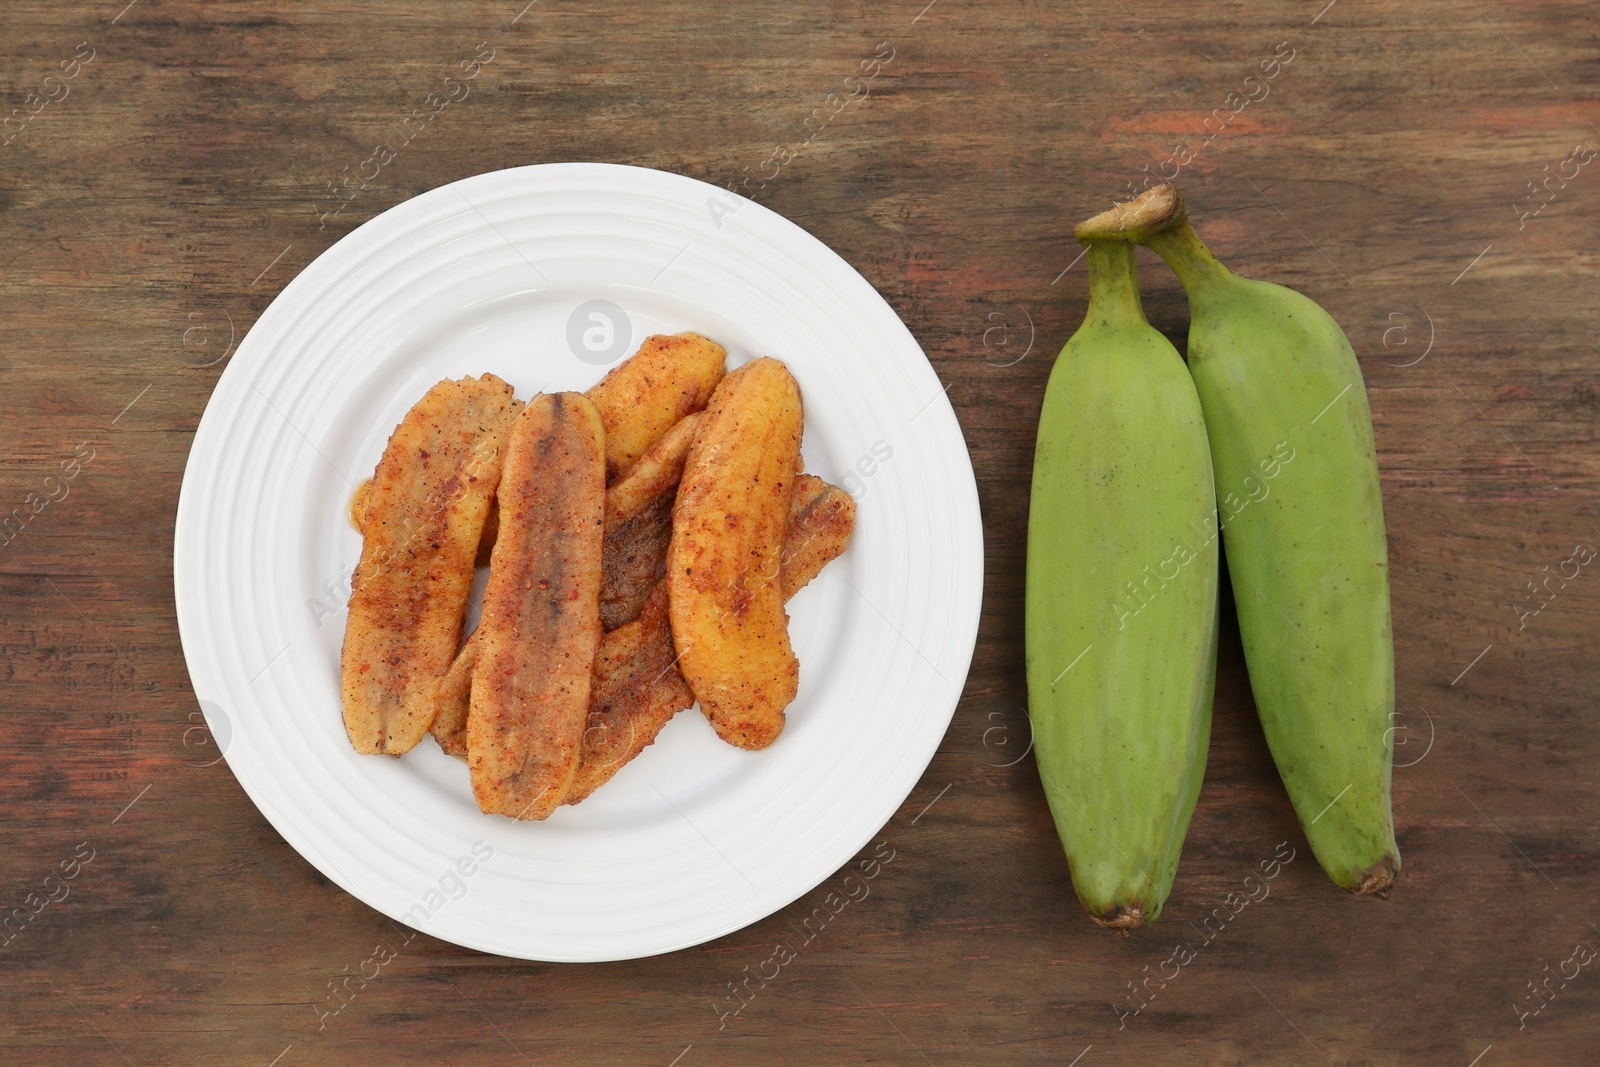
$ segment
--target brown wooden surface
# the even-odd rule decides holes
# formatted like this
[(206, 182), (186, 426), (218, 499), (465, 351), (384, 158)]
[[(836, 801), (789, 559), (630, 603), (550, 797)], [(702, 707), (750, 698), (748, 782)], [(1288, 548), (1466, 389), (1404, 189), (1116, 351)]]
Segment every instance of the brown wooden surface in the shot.
[[(0, 152), (0, 477), (7, 510), (45, 493), (81, 441), (94, 456), (0, 553), (6, 746), (0, 764), (2, 888), (15, 908), (77, 853), (95, 857), (0, 953), (0, 1061), (33, 1064), (996, 1064), (1520, 1064), (1594, 1063), (1600, 1055), (1600, 972), (1586, 967), (1519, 1030), (1518, 1005), (1584, 941), (1600, 948), (1599, 574), (1588, 567), (1520, 630), (1516, 606), (1582, 542), (1600, 547), (1595, 275), (1600, 164), (1587, 165), (1524, 224), (1514, 208), (1580, 144), (1599, 149), (1593, 7), (1579, 0), (1307, 3), (1066, 3), (580, 4), (559, 0), (456, 4), (7, 0), (0, 37), (0, 89), (19, 116), (60, 90)], [(174, 509), (190, 441), (227, 350), (298, 270), (359, 222), (422, 191), (477, 172), (538, 161), (605, 160), (659, 167), (723, 184), (755, 172), (882, 42), (895, 58), (757, 197), (841, 252), (902, 315), (950, 389), (978, 474), (986, 540), (986, 593), (975, 661), (951, 729), (920, 785), (882, 832), (896, 858), (745, 1010), (719, 1030), (716, 1007), (827, 892), (716, 942), (656, 959), (584, 967), (511, 962), (419, 936), (320, 1032), (328, 982), (399, 940), (390, 922), (327, 882), (283, 842), (204, 746), (176, 629), (171, 584)], [(1296, 57), (1181, 175), (1202, 235), (1238, 270), (1300, 287), (1336, 314), (1361, 356), (1376, 422), (1390, 536), (1402, 751), (1394, 798), (1406, 875), (1389, 902), (1357, 901), (1335, 890), (1312, 861), (1254, 722), (1236, 632), (1224, 635), (1209, 772), (1167, 914), (1154, 928), (1121, 940), (1093, 927), (1075, 903), (1030, 756), (1008, 767), (1026, 745), (1021, 617), (1024, 531), (1034, 420), (1051, 357), (1083, 315), (1086, 282), (1070, 227), (1172, 152), (1285, 40)], [(496, 50), (467, 101), (451, 105), (323, 229), (329, 191), (482, 40)], [(1298, 858), (1135, 1018), (1130, 988), (1284, 840)], [(1181, 346), (1186, 304), (1170, 272), (1142, 253), (1148, 313)], [(95, 57), (68, 81), (44, 83), (86, 40)]]

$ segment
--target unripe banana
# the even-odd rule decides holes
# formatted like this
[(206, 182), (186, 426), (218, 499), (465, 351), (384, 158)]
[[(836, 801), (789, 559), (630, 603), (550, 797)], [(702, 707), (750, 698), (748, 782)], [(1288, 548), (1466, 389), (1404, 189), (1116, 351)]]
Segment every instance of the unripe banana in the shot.
[(1084, 224), (1079, 234), (1120, 235), (1153, 248), (1172, 266), (1190, 296), (1188, 359), (1204, 413), (1216, 475), (1223, 537), (1251, 684), (1267, 741), (1313, 851), (1333, 882), (1358, 894), (1384, 893), (1401, 871), (1390, 802), (1394, 681), (1385, 530), (1373, 431), (1360, 368), (1347, 338), (1332, 317), (1306, 296), (1286, 288), (1235, 276), (1214, 258), (1186, 221), (1182, 197), (1165, 184)]
[(1167, 899), (1203, 775), (1210, 730), (1218, 607), (1218, 552), (1211, 464), (1196, 390), (1173, 346), (1143, 318), (1132, 247), (1123, 241), (1086, 241), (1091, 294), (1086, 320), (1062, 350), (1050, 376), (1038, 429), (1028, 533), (1025, 628), (1028, 690), (1036, 760), (1078, 897), (1097, 923), (1122, 931), (1155, 920)]

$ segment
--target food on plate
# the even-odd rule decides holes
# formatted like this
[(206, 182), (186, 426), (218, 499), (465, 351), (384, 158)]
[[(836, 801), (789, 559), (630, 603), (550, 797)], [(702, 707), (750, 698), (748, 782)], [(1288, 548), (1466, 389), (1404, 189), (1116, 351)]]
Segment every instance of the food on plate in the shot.
[[(498, 530), (498, 505), (491, 501), (480, 538), (474, 562), (476, 567), (484, 567), (488, 565), (490, 555)], [(366, 500), (372, 484), (372, 478), (361, 482), (352, 494), (348, 513), (351, 524), (358, 532), (363, 532)], [(517, 411), (521, 410), (521, 403), (513, 401)]]
[(1308, 297), (1284, 287), (1237, 276), (1217, 261), (1191, 227), (1177, 189), (1163, 184), (1082, 227), (1145, 244), (1166, 259), (1188, 292), (1192, 314), (1187, 355), (1208, 431), (1224, 528), (1223, 538), (1251, 685), (1269, 747), (1318, 861), (1335, 883), (1358, 894), (1386, 893), (1401, 871), (1390, 798), (1393, 742), (1394, 674), (1386, 540), (1373, 427), (1359, 364), (1344, 333), (1331, 316)]
[[(844, 550), (854, 525), (855, 502), (846, 492), (800, 470), (802, 415), (799, 387), (780, 361), (760, 358), (724, 378), (725, 350), (699, 334), (652, 337), (587, 393), (538, 394), (525, 408), (505, 389), (499, 415), (473, 431), (494, 462), (492, 484), (469, 517), (429, 535), (454, 546), (451, 575), (471, 585), (471, 547), (489, 571), (480, 624), (449, 658), (430, 662), (429, 706), (417, 715), (445, 752), (467, 760), (474, 795), (483, 811), (534, 821), (584, 799), (654, 740), (667, 720), (699, 699), (717, 733), (743, 748), (762, 748), (776, 737), (796, 688), (798, 667), (789, 644), (784, 603)], [(395, 476), (379, 473), (352, 494), (349, 519), (362, 535), (364, 561), (394, 541), (389, 525)], [(447, 381), (434, 389), (407, 419), (425, 422), (442, 403), (433, 394), (461, 386)], [(450, 646), (459, 641), (466, 589), (463, 585)], [(467, 469), (465, 483), (477, 487), (485, 472), (476, 461)], [(674, 550), (685, 565), (676, 584), (668, 572)], [(680, 670), (688, 655), (695, 683)], [(397, 609), (395, 629), (409, 632)]]
[[(673, 499), (698, 421), (698, 412), (686, 416), (651, 443), (621, 477), (607, 490), (602, 559), (601, 614), (602, 632), (609, 632), (637, 617), (642, 605), (664, 573)], [(452, 755), (465, 756), (472, 673), (478, 652), (475, 631), (461, 648), (441, 688), (438, 709), (431, 730), (442, 749)], [(486, 529), (480, 555), (487, 564), (494, 532)], [(497, 508), (490, 517), (497, 520)]]
[[(595, 666), (580, 768), (564, 803), (575, 804), (588, 796), (649, 744), (676, 713), (693, 705), (694, 698), (678, 669), (666, 612), (666, 586), (658, 581), (633, 620), (603, 635)], [(812, 475), (799, 475), (796, 480), (781, 566), (783, 595), (786, 602), (844, 551), (854, 524), (855, 502), (846, 492)], [(440, 708), (432, 730), (443, 751), (465, 758), (472, 672), (477, 658), (476, 630), (463, 646), (442, 687)], [(660, 530), (662, 553), (671, 530)], [(661, 492), (669, 504), (675, 484)], [(620, 488), (621, 482), (608, 493), (608, 498)]]
[(609, 632), (637, 617), (645, 600), (665, 573), (667, 547), (670, 540), (672, 508), (685, 463), (701, 417), (697, 412), (686, 416), (655, 440), (607, 491), (605, 524), (604, 579), (601, 603), (603, 629)]
[(790, 644), (781, 586), (781, 555), (800, 454), (802, 404), (799, 386), (782, 362), (762, 357), (735, 369), (719, 383), (704, 413), (688, 457), (674, 508), (667, 574), (670, 623), (682, 673), (715, 731), (725, 740), (745, 749), (761, 749), (776, 740), (798, 685), (798, 664)]
[[(638, 617), (645, 600), (664, 574), (673, 499), (699, 416), (691, 413), (658, 438), (606, 492), (600, 607), (602, 631), (608, 633)], [(431, 730), (442, 749), (451, 755), (465, 756), (472, 672), (476, 663), (478, 649), (475, 632), (465, 641), (441, 687), (438, 711)]]
[(501, 474), (503, 441), (517, 415), (511, 385), (492, 375), (435, 384), (402, 419), (390, 438), (364, 498), (362, 551), (353, 579), (341, 659), (341, 689), (344, 725), (357, 752), (402, 754), (418, 743), (434, 718), (439, 685), (449, 669), (459, 642), (480, 538)]
[(1210, 730), (1218, 621), (1218, 556), (1213, 475), (1199, 399), (1180, 355), (1141, 312), (1133, 246), (1119, 240), (1086, 240), (1090, 299), (1084, 323), (1062, 349), (1049, 378), (1038, 427), (1027, 540), (1025, 635), (1028, 691), (1036, 761), (1079, 900), (1097, 923), (1116, 930), (1132, 930), (1157, 919), (1167, 899), (1204, 774)]
[(814, 475), (802, 474), (795, 478), (789, 521), (781, 562), (782, 595), (786, 602), (820, 573), (825, 566), (843, 552), (854, 525), (855, 501), (847, 492)]
[[(634, 355), (622, 362), (586, 393), (600, 412), (607, 440), (607, 483), (627, 471), (635, 476), (635, 484), (626, 495), (636, 501), (648, 497), (647, 480), (668, 477), (675, 485), (688, 445), (692, 440), (695, 423), (684, 419), (703, 410), (724, 372), (726, 352), (722, 346), (695, 333), (649, 336)], [(477, 565), (487, 566), (498, 526), (498, 509), (492, 506), (485, 527)], [(361, 532), (370, 479), (353, 492), (349, 512), (352, 525)], [(628, 594), (635, 614), (649, 589)], [(642, 467), (636, 462), (648, 452), (653, 456), (650, 466)]]
[(687, 415), (704, 408), (725, 371), (726, 348), (698, 334), (687, 332), (674, 335), (655, 335), (647, 338), (635, 354), (612, 370), (586, 394), (598, 408), (606, 433), (606, 467), (608, 481), (623, 473), (652, 442)]
[(593, 685), (583, 738), (581, 765), (564, 802), (576, 805), (616, 774), (621, 767), (654, 741), (663, 726), (678, 712), (693, 706), (694, 696), (676, 666), (677, 658), (667, 617), (667, 588), (661, 581), (644, 601), (635, 619), (604, 635), (593, 669)]
[(465, 759), (467, 755), (466, 727), (470, 710), (472, 675), (476, 667), (479, 648), (478, 633), (475, 628), (458, 652), (440, 686), (436, 716), (429, 730), (446, 753)]
[(501, 513), (477, 635), (478, 654), (472, 677), (467, 733), (468, 760), (474, 794), (482, 810), (522, 819), (543, 819), (560, 806), (577, 771), (590, 694), (592, 668), (601, 637), (599, 606), (605, 494), (605, 435), (596, 406), (581, 393), (538, 394), (517, 419), (509, 434), (498, 496)]
[[(667, 585), (659, 581), (647, 598), (638, 617), (604, 636), (596, 663), (581, 766), (565, 803), (576, 804), (616, 774), (624, 765), (652, 742), (672, 716), (693, 705), (694, 697), (678, 668), (667, 613)], [(825, 565), (844, 551), (854, 522), (855, 502), (846, 492), (811, 475), (800, 475), (796, 481), (782, 558), (781, 584), (785, 602), (813, 579)]]

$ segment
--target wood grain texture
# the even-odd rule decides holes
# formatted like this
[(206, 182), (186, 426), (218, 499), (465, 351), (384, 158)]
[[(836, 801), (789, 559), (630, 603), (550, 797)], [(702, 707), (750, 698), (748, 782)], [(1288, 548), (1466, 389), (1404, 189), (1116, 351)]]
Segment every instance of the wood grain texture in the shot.
[[(645, 5), (144, 0), (131, 4), (8, 2), (0, 62), (9, 144), (0, 145), (0, 511), (32, 515), (0, 552), (0, 670), (10, 742), (0, 760), (0, 883), (14, 908), (83, 854), (69, 889), (0, 946), (0, 1059), (29, 1064), (719, 1064), (1282, 1064), (1575, 1064), (1593, 1062), (1600, 976), (1587, 967), (1520, 1029), (1516, 1006), (1584, 940), (1600, 948), (1600, 715), (1596, 709), (1600, 577), (1587, 570), (1523, 625), (1528, 583), (1600, 535), (1597, 332), (1600, 168), (1527, 199), (1578, 145), (1600, 148), (1592, 7), (1577, 0), (1270, 4), (856, 2)], [(953, 725), (923, 780), (879, 836), (893, 857), (856, 901), (805, 942), (797, 931), (845, 872), (775, 916), (719, 941), (657, 959), (579, 967), (511, 962), (404, 933), (313, 871), (268, 825), (217, 758), (187, 680), (172, 605), (173, 514), (190, 439), (230, 348), (292, 276), (352, 227), (423, 190), (496, 167), (558, 160), (625, 161), (741, 186), (839, 251), (892, 303), (929, 355), (968, 435), (983, 507), (987, 582), (977, 652)], [(1315, 869), (1255, 723), (1236, 633), (1225, 617), (1211, 762), (1172, 898), (1160, 923), (1123, 940), (1096, 929), (1078, 909), (1027, 747), (1021, 621), (1023, 553), (1033, 428), (1051, 358), (1084, 313), (1085, 278), (1070, 228), (1184, 143), (1193, 155), (1179, 178), (1203, 238), (1235, 269), (1307, 291), (1343, 323), (1361, 359), (1374, 411), (1390, 535), (1402, 753), (1394, 797), (1406, 875), (1389, 902), (1350, 900)], [(335, 215), (329, 184), (354, 173), (483, 41), (493, 48), (467, 99), (445, 107)], [(1282, 841), (1299, 857), (1208, 945), (1195, 928)], [(1147, 312), (1182, 347), (1185, 298), (1156, 257), (1140, 254)], [(1295, 57), (1196, 154), (1207, 120), (1283, 42)], [(785, 942), (799, 955), (732, 1017), (729, 984), (758, 969)], [(1180, 939), (1200, 950), (1136, 1017), (1130, 983), (1159, 971)], [(396, 955), (336, 1016), (329, 982), (361, 968), (382, 944)], [(822, 122), (863, 64), (877, 56), (870, 92)]]

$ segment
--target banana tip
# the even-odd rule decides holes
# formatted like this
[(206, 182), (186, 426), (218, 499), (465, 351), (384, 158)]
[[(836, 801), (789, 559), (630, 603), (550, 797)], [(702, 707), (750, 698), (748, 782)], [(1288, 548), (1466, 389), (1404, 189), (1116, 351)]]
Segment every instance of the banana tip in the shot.
[(1146, 925), (1147, 921), (1146, 913), (1142, 905), (1134, 904), (1130, 905), (1116, 905), (1104, 914), (1092, 914), (1093, 920), (1102, 927), (1112, 930), (1124, 936)]
[(1184, 216), (1183, 201), (1176, 188), (1165, 181), (1150, 188), (1132, 200), (1119, 204), (1079, 224), (1074, 231), (1079, 240), (1103, 239), (1135, 239), (1138, 233), (1165, 229), (1180, 223)]
[(1397, 860), (1386, 856), (1383, 860), (1363, 871), (1361, 881), (1353, 890), (1355, 896), (1375, 896), (1385, 900), (1399, 875), (1399, 865)]

